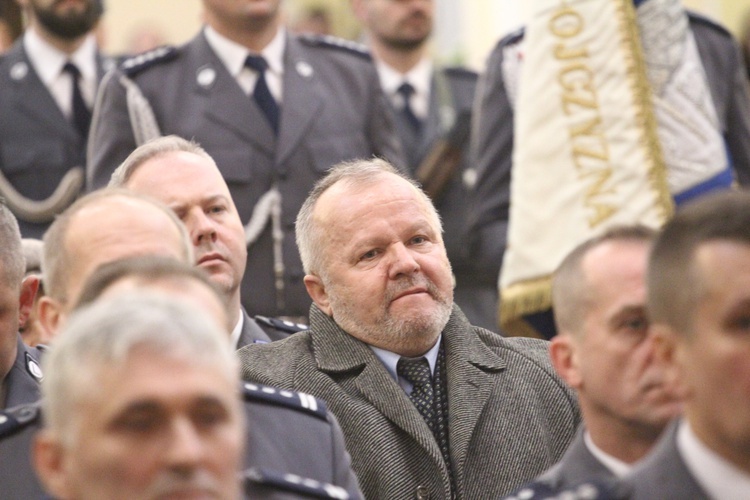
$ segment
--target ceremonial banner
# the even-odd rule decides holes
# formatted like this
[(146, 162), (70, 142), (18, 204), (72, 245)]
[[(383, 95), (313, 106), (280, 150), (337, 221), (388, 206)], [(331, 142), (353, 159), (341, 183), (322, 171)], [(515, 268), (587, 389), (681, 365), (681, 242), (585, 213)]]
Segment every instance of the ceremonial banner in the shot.
[(672, 213), (672, 204), (643, 51), (641, 45), (633, 0), (535, 0), (534, 15), (526, 29), (520, 77), (515, 105), (515, 134), (508, 241), (500, 279), (502, 328), (510, 334), (533, 335), (524, 317), (551, 308), (551, 274), (566, 254), (581, 242), (615, 225), (638, 223), (659, 228)]

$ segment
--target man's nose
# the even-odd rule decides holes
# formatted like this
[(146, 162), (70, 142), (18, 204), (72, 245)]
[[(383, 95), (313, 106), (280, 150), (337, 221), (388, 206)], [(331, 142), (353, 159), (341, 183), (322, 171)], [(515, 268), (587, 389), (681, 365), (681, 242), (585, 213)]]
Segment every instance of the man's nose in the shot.
[(183, 220), (189, 231), (194, 245), (198, 246), (206, 240), (213, 241), (216, 239), (216, 232), (214, 222), (200, 209), (195, 209), (189, 213), (188, 217)]
[(402, 243), (398, 243), (391, 246), (388, 251), (388, 258), (390, 259), (389, 272), (389, 276), (391, 279), (395, 279), (403, 275), (410, 275), (420, 270), (420, 266), (412, 252)]
[(198, 430), (188, 417), (178, 419), (172, 423), (170, 431), (169, 442), (167, 445), (166, 456), (167, 464), (172, 468), (191, 468), (197, 465), (203, 457), (204, 449), (204, 443)]

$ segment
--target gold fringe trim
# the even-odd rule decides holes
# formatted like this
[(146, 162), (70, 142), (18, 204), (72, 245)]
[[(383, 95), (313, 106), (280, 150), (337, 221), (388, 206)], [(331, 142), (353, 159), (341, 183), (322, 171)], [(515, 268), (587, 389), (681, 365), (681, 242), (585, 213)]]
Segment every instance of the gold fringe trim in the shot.
[(653, 191), (656, 196), (656, 208), (662, 213), (662, 225), (674, 214), (674, 205), (667, 181), (667, 167), (665, 163), (659, 138), (657, 122), (653, 108), (653, 101), (650, 84), (648, 80), (646, 63), (638, 29), (636, 8), (631, 0), (616, 0), (616, 8), (621, 37), (624, 42), (625, 68), (626, 74), (630, 75), (631, 90), (635, 99), (634, 103), (636, 117), (639, 121), (644, 134), (643, 140), (651, 162), (648, 169), (648, 177)]
[(525, 321), (521, 318), (526, 315), (550, 309), (552, 305), (551, 289), (552, 279), (551, 275), (512, 284), (501, 291), (499, 316), (501, 329), (510, 336), (519, 336), (537, 338), (545, 338), (539, 333)]

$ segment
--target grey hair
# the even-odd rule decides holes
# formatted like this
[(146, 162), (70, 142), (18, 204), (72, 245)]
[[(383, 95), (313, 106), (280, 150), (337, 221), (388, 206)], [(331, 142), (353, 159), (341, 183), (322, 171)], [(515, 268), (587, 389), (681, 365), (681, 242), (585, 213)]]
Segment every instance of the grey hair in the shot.
[[(89, 194), (79, 199), (58, 216), (45, 233), (43, 239), (43, 249), (41, 267), (46, 294), (55, 299), (64, 302), (67, 298), (66, 294), (69, 278), (69, 273), (77, 256), (71, 255), (66, 243), (66, 238), (71, 222), (82, 209), (112, 198), (122, 198), (140, 201), (150, 205), (164, 213), (174, 224), (179, 232), (183, 248), (183, 254), (186, 262), (193, 263), (194, 259), (192, 242), (186, 228), (172, 210), (161, 202), (148, 196), (123, 189), (102, 189)], [(121, 230), (127, 231), (128, 227)]]
[(205, 312), (198, 310), (185, 301), (157, 292), (122, 293), (96, 302), (75, 312), (52, 344), (49, 351), (43, 358), (42, 402), (46, 425), (54, 432), (70, 440), (75, 430), (76, 410), (95, 382), (99, 371), (123, 365), (136, 349), (146, 349), (172, 359), (184, 359), (192, 363), (210, 364), (223, 371), (229, 381), (239, 383), (239, 364), (225, 333)]
[(121, 188), (126, 186), (129, 180), (134, 174), (137, 169), (148, 161), (171, 153), (184, 152), (194, 154), (206, 159), (215, 165), (213, 158), (197, 143), (175, 135), (170, 135), (154, 139), (138, 147), (116, 168), (111, 177), (108, 186)]
[(306, 274), (319, 274), (323, 272), (325, 251), (324, 242), (321, 237), (322, 232), (316, 223), (314, 216), (315, 205), (325, 191), (338, 182), (346, 182), (349, 186), (358, 187), (370, 185), (381, 179), (387, 174), (393, 174), (405, 180), (414, 187), (428, 209), (438, 232), (442, 235), (442, 225), (440, 217), (430, 199), (423, 191), (418, 183), (405, 175), (385, 160), (378, 158), (358, 159), (340, 163), (332, 167), (323, 178), (316, 183), (298, 213), (296, 220), (296, 240), (304, 270)]
[(3, 278), (8, 286), (15, 288), (19, 287), (24, 275), (25, 267), (25, 262), (22, 247), (20, 229), (16, 218), (4, 203), (0, 203), (0, 262), (2, 265)]

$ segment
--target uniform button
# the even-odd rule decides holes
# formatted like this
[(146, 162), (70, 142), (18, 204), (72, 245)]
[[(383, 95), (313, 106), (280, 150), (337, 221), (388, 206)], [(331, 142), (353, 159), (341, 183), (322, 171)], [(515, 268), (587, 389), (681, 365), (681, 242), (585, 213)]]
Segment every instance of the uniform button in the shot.
[(427, 487), (423, 486), (418, 486), (416, 490), (416, 496), (418, 500), (424, 500), (429, 498), (428, 490)]

